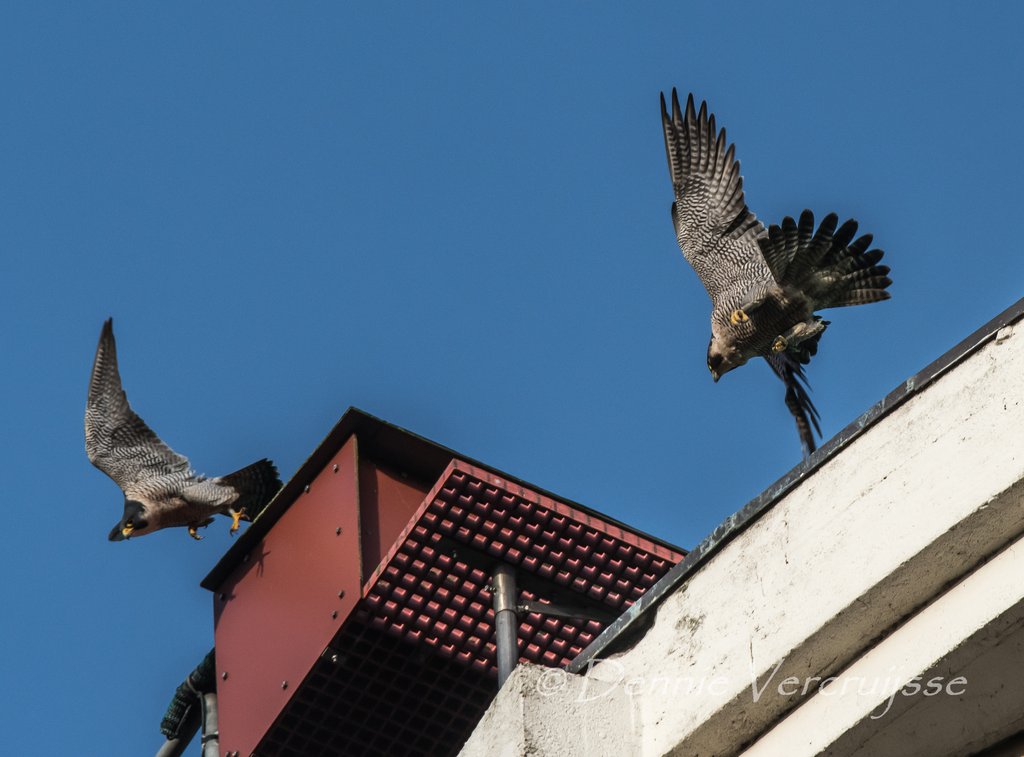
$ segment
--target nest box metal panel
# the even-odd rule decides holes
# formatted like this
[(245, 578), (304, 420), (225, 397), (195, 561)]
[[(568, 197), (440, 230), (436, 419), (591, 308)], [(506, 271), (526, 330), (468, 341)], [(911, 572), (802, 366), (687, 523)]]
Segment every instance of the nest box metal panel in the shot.
[(290, 699), (360, 598), (361, 568), (358, 510), (357, 440), (353, 436), (335, 455), (282, 517), (214, 595), (215, 636), (217, 656), (220, 744), (223, 751), (249, 755)]
[(568, 502), (358, 411), (350, 410), (285, 488), (232, 547), (203, 584), (215, 592), (216, 647), (219, 678), (221, 749), (261, 757), (312, 757), (316, 755), (455, 755), (497, 692), (495, 626), (491, 579), (500, 565), (513, 570), (518, 587), (518, 659), (548, 666), (564, 666), (685, 555), (683, 551), (576, 503)]

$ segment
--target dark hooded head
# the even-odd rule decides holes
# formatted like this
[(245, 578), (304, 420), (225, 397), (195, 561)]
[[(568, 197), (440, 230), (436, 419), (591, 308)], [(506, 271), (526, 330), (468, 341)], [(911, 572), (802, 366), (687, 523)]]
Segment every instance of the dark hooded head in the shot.
[(733, 345), (721, 340), (712, 337), (708, 347), (707, 356), (707, 367), (716, 383), (724, 374), (744, 364), (748, 360)]
[(107, 538), (111, 541), (122, 541), (134, 535), (145, 533), (149, 530), (150, 523), (147, 519), (145, 505), (135, 500), (126, 499), (125, 500), (123, 517), (111, 531)]

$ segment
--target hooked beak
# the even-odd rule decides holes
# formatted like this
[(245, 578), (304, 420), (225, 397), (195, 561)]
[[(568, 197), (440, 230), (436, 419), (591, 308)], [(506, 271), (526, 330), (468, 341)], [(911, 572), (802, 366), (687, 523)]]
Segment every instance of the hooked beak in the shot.
[(721, 377), (720, 374), (713, 370), (712, 369), (711, 373), (713, 380), (714, 383), (717, 383)]

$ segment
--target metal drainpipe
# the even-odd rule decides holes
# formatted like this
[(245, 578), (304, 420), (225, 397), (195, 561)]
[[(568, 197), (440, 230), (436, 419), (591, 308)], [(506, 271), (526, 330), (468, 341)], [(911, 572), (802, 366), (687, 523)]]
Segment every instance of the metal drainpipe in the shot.
[(202, 757), (220, 757), (217, 706), (217, 693), (204, 693), (202, 697)]
[(492, 582), (493, 586), (492, 599), (495, 616), (496, 630), (495, 638), (497, 651), (498, 685), (500, 689), (517, 665), (519, 656), (518, 645), (517, 589), (514, 568), (506, 564), (499, 564), (495, 569)]

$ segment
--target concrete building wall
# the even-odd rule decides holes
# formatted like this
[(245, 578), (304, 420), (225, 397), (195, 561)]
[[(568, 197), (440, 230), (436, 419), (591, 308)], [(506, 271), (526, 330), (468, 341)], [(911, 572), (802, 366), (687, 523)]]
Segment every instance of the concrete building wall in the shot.
[[(926, 388), (887, 414), (785, 495), (659, 604), (653, 625), (630, 650), (597, 661), (579, 677), (526, 668), (516, 671), (461, 754), (602, 755), (946, 755), (975, 753), (1024, 729), (1024, 674), (1024, 543), (1017, 542), (1024, 530), (1024, 324), (1005, 327)], [(942, 680), (939, 693), (907, 695), (919, 675)]]

